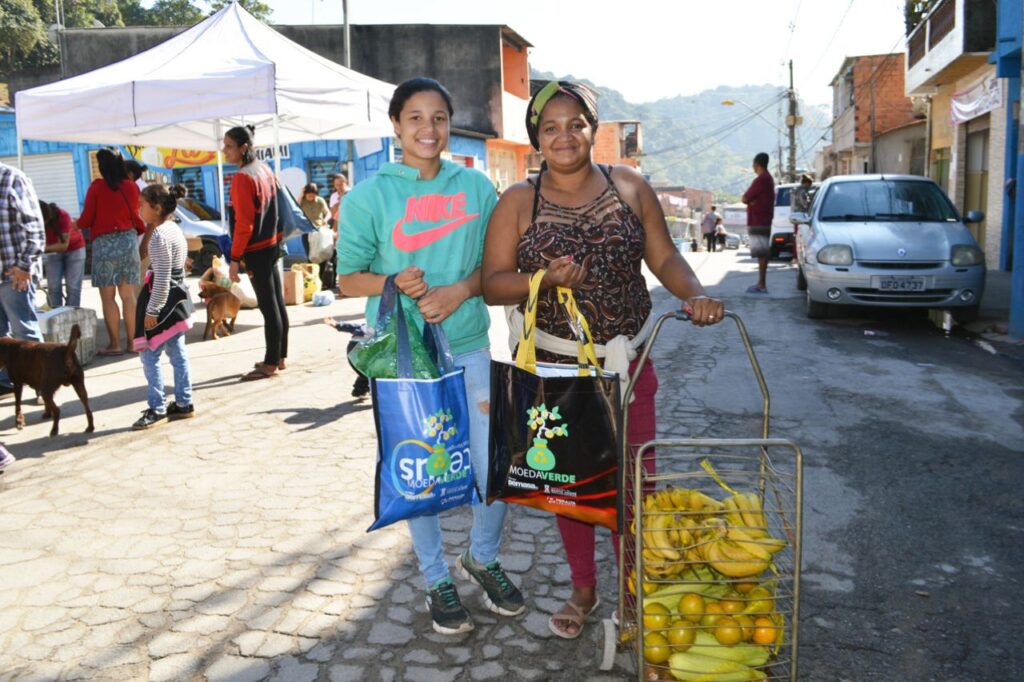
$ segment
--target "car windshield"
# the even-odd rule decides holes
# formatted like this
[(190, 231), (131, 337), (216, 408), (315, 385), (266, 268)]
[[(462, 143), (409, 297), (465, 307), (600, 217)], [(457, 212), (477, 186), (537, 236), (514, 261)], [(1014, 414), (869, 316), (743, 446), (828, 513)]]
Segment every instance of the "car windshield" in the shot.
[(926, 181), (877, 179), (852, 182), (842, 182), (832, 185), (824, 198), (818, 218), (823, 221), (926, 221), (953, 222), (958, 219), (950, 202), (937, 185)]

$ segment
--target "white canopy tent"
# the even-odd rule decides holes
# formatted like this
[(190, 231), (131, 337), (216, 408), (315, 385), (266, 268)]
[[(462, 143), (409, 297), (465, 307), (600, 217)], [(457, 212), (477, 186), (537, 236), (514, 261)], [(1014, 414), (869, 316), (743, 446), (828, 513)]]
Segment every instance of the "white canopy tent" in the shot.
[[(391, 136), (394, 132), (386, 110), (395, 86), (356, 72), (317, 55), (263, 24), (234, 2), (194, 27), (148, 50), (124, 60), (69, 79), (18, 92), (15, 98), (19, 161), (23, 139), (167, 147), (211, 151), (220, 150), (223, 131), (242, 123), (258, 126), (258, 142), (273, 143), (276, 167), (280, 170), (277, 150), (281, 144), (318, 139), (356, 139)], [(218, 173), (222, 179), (222, 165), (218, 160)]]

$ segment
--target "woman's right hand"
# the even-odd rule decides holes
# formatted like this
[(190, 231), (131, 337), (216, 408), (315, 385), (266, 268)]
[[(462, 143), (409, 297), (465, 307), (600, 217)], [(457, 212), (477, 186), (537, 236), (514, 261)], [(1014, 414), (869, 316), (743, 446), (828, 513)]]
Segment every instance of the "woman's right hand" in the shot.
[(415, 300), (420, 298), (427, 292), (428, 286), (423, 278), (424, 271), (416, 266), (410, 266), (396, 275), (395, 279), (395, 283), (400, 292)]
[(587, 275), (586, 269), (581, 265), (574, 262), (572, 256), (562, 256), (551, 261), (541, 282), (541, 289), (547, 289), (555, 287), (574, 288), (582, 284)]
[(240, 282), (239, 271), (239, 265), (238, 261), (232, 261), (230, 265), (229, 273), (229, 277), (231, 281), (236, 283)]

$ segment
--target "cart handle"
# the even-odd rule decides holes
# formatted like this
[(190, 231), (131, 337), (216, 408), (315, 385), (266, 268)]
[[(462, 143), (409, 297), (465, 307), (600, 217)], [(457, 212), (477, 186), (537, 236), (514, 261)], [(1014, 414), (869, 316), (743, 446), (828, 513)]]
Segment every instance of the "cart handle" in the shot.
[[(724, 318), (729, 318), (735, 322), (762, 396), (762, 427), (761, 438), (769, 438), (770, 398), (768, 388), (745, 326), (740, 317), (727, 309), (724, 313)], [(627, 408), (633, 394), (637, 382), (663, 324), (669, 319), (686, 322), (692, 320), (691, 315), (682, 309), (663, 313), (656, 322), (651, 334), (642, 348), (634, 371), (631, 376), (623, 396), (623, 407)], [(626, 424), (622, 425), (625, 433)], [(623, 411), (628, 414), (628, 409)]]

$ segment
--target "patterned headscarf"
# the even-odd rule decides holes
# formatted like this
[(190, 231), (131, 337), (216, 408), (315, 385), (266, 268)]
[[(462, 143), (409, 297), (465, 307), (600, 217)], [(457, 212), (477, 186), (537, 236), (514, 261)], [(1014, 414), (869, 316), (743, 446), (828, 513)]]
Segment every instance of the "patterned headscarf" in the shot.
[(526, 127), (530, 142), (534, 149), (539, 150), (538, 132), (540, 117), (545, 107), (552, 98), (558, 95), (564, 95), (572, 98), (582, 107), (584, 117), (592, 128), (596, 129), (598, 124), (597, 95), (594, 91), (585, 85), (568, 81), (550, 81), (530, 99), (526, 114)]

